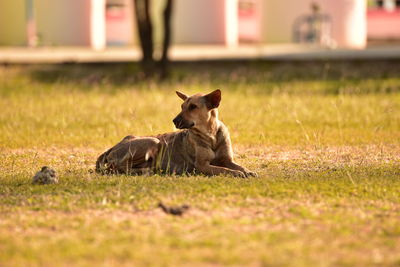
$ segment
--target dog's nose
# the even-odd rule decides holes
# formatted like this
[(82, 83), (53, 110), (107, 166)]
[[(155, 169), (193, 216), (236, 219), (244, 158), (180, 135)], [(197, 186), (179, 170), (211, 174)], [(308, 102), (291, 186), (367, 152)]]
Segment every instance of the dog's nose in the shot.
[(179, 118), (177, 117), (173, 119), (173, 122), (175, 126), (178, 126), (179, 122)]

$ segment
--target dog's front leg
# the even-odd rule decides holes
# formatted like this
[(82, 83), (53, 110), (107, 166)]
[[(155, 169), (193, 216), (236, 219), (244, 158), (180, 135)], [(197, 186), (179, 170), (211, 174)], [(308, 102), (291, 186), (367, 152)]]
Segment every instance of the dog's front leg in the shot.
[(209, 158), (212, 158), (213, 154), (213, 152), (205, 149), (201, 149), (197, 151), (196, 150), (196, 155), (195, 166), (196, 170), (207, 175), (217, 175), (224, 174), (231, 175), (237, 177), (246, 177), (245, 173), (239, 170), (230, 169), (225, 167), (212, 165), (211, 166)]
[(196, 170), (197, 170), (202, 173), (208, 175), (218, 175), (223, 174), (232, 175), (232, 176), (245, 178), (246, 176), (244, 173), (238, 170), (229, 169), (224, 167), (216, 166), (212, 165), (211, 166), (209, 162), (203, 162), (201, 163), (196, 163), (195, 166)]
[(247, 176), (251, 176), (258, 177), (257, 173), (255, 172), (253, 172), (239, 165), (232, 160), (226, 160), (222, 165), (227, 168), (235, 170), (238, 170), (242, 172)]

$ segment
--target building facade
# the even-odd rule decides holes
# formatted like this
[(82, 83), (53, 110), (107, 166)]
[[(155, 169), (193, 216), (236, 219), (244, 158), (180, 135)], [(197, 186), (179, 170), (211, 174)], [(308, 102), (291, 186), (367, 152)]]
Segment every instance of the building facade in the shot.
[[(248, 0), (175, 0), (172, 25), (173, 29), (173, 44), (187, 45), (196, 44), (215, 44), (228, 46), (236, 46), (242, 43), (262, 44), (277, 43), (310, 43), (327, 47), (364, 48), (368, 38), (377, 39), (400, 39), (400, 1), (395, 0)], [(0, 46), (84, 46), (99, 50), (112, 46), (128, 46), (137, 45), (137, 39), (133, 0), (0, 0)], [(160, 44), (162, 36), (162, 11), (166, 0), (152, 0), (151, 12), (154, 26), (154, 39)]]

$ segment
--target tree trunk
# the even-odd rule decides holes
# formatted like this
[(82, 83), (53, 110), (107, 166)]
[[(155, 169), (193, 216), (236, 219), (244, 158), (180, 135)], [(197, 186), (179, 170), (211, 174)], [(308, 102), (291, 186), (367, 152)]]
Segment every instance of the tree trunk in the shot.
[(145, 74), (147, 76), (151, 75), (153, 71), (154, 65), (153, 53), (154, 49), (153, 42), (153, 32), (150, 14), (150, 8), (151, 0), (134, 0), (135, 6), (135, 12), (138, 30), (139, 31), (140, 43), (142, 51), (142, 62)]
[(169, 73), (168, 70), (168, 64), (169, 62), (168, 53), (171, 41), (171, 20), (173, 9), (173, 4), (174, 0), (167, 0), (167, 1), (163, 14), (163, 24), (164, 32), (163, 41), (162, 52), (162, 56), (160, 60), (160, 71), (161, 79), (167, 78)]

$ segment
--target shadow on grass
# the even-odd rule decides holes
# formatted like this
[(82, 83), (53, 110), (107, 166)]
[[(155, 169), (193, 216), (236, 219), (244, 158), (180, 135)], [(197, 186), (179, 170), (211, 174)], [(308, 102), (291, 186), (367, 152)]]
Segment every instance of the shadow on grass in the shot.
[[(78, 85), (84, 90), (89, 90), (92, 85), (110, 85), (114, 87), (145, 87), (149, 84), (160, 86), (181, 84), (182, 85), (205, 85), (213, 87), (221, 87), (233, 90), (247, 86), (253, 86), (257, 92), (270, 94), (272, 93), (341, 94), (391, 93), (400, 91), (400, 61), (393, 60), (377, 61), (281, 61), (277, 62), (267, 61), (211, 61), (189, 62), (171, 62), (171, 74), (168, 79), (161, 81), (155, 78), (151, 79), (146, 78), (137, 63), (80, 64), (44, 65), (33, 66), (28, 71), (30, 78), (35, 81), (48, 84), (60, 83)], [(297, 83), (299, 88), (295, 89), (288, 85)], [(308, 88), (310, 83), (319, 88), (313, 89)], [(389, 81), (382, 85), (382, 80)]]

